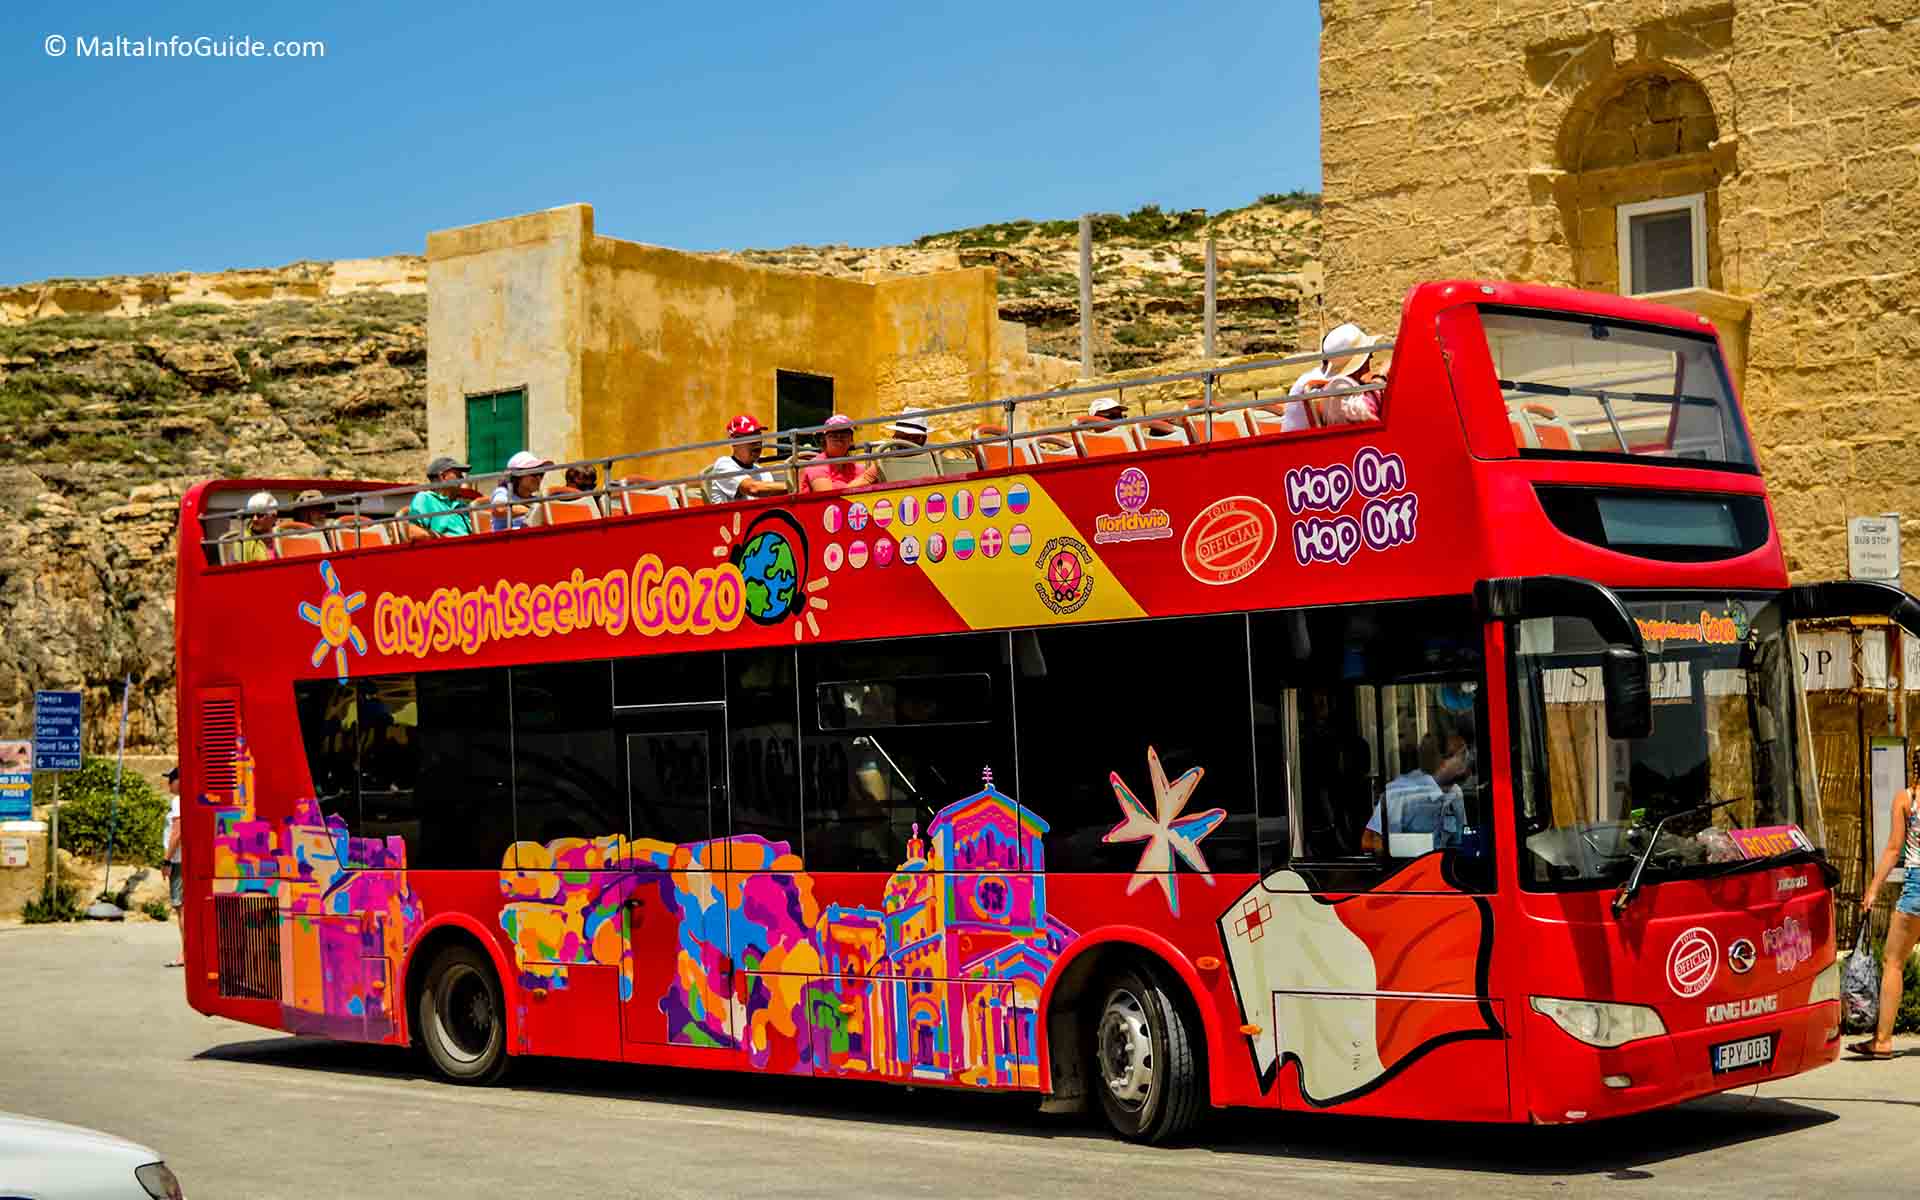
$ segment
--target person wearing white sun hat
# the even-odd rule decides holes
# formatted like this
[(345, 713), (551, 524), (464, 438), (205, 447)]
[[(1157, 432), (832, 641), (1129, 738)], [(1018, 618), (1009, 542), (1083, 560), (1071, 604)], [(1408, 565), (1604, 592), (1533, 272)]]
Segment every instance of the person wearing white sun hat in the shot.
[[(1307, 397), (1320, 392), (1373, 385), (1385, 386), (1385, 375), (1371, 370), (1371, 343), (1375, 340), (1358, 325), (1350, 322), (1339, 325), (1325, 335), (1321, 345), (1322, 362), (1297, 378), (1288, 393), (1298, 401), (1288, 404), (1282, 428), (1308, 428)], [(1333, 397), (1318, 401), (1323, 423), (1329, 425), (1377, 420), (1379, 416), (1378, 391), (1369, 391)]]
[(490, 498), (492, 509), (490, 527), (492, 531), (526, 528), (531, 514), (531, 506), (536, 503), (545, 471), (552, 466), (551, 462), (525, 449), (514, 454), (506, 464), (508, 475), (495, 488)]

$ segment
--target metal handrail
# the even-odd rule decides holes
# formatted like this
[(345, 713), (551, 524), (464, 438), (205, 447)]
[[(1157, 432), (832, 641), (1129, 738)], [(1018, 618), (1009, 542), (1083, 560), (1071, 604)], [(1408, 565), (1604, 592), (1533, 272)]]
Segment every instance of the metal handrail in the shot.
[[(1218, 367), (978, 401), (914, 410), (913, 416), (920, 419), (970, 412), (1005, 413), (1004, 433), (902, 448), (895, 445), (836, 457), (838, 462), (875, 462), (1004, 443), (1012, 460), (1018, 442), (1050, 438), (1072, 440), (1072, 435), (1188, 417), (1228, 413), (1310, 399), (1315, 401), (1384, 390), (1386, 382), (1315, 391), (1308, 396), (1261, 397), (1259, 388), (1246, 400), (1217, 403), (1213, 396), (1220, 377), (1325, 360), (1317, 351)], [(547, 499), (611, 498), (630, 492), (655, 490), (799, 466), (791, 459), (755, 464), (729, 472), (716, 472), (710, 467), (698, 473), (641, 482), (613, 483), (613, 464), (648, 459), (870, 426), (894, 424), (902, 414), (855, 419), (831, 426), (823, 424), (558, 463), (539, 467), (539, 475), (581, 467), (594, 467), (604, 481), (602, 486), (561, 496), (510, 497), (509, 507), (522, 502), (532, 505)], [(1083, 396), (1111, 395), (1123, 403), (1126, 390), (1200, 381), (1205, 388), (1202, 404), (1167, 411), (1023, 430), (1014, 429), (1020, 407)], [(336, 520), (350, 518), (355, 529), (379, 528), (417, 520), (420, 514), (367, 515), (367, 503), (402, 496), (408, 499), (441, 486), (430, 482), (360, 490), (303, 507), (336, 510)], [(470, 487), (484, 481), (507, 481), (534, 472), (503, 470), (467, 476), (460, 484)], [(242, 507), (198, 514), (203, 527), (213, 522), (245, 521), (249, 515)], [(448, 513), (472, 514), (496, 508), (490, 497), (449, 508)], [(1395, 348), (1389, 340), (1351, 349), (1346, 355), (1371, 355)], [(312, 531), (275, 529), (252, 539), (273, 542)], [(202, 547), (214, 548), (235, 534), (201, 538)], [(1212, 420), (1206, 421), (1205, 445), (1212, 441)]]

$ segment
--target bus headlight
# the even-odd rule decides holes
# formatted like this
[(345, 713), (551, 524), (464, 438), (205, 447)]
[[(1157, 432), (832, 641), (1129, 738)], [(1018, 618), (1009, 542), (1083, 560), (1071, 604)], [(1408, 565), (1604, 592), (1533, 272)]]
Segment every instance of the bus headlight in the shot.
[(1553, 1020), (1562, 1030), (1579, 1041), (1596, 1047), (1611, 1048), (1645, 1038), (1665, 1035), (1667, 1031), (1657, 1011), (1644, 1006), (1534, 996), (1529, 999), (1532, 1008)]
[(1837, 959), (1817, 974), (1812, 983), (1808, 1001), (1809, 1005), (1829, 1001), (1836, 1001), (1840, 999), (1841, 987), (1841, 968)]

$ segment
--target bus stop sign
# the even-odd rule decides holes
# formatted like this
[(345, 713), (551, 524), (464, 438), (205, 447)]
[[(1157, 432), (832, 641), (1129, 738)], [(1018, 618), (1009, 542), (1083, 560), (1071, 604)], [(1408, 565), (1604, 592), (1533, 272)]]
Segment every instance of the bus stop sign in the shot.
[(81, 693), (77, 691), (37, 691), (35, 695), (34, 748), (34, 770), (78, 771), (81, 766)]

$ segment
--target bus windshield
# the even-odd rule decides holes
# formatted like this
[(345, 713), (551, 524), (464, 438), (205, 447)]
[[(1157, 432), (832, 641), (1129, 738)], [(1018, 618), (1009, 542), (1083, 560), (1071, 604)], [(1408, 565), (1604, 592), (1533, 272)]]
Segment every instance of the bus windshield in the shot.
[(1737, 417), (1715, 339), (1590, 317), (1482, 308), (1481, 319), (1512, 429), (1522, 455), (1627, 455), (1753, 467), (1755, 461)]
[(1519, 622), (1515, 643), (1516, 717), (1521, 736), (1518, 767), (1523, 883), (1548, 890), (1621, 884), (1653, 838), (1645, 877), (1720, 873), (1814, 846), (1800, 826), (1810, 817), (1798, 732), (1802, 723), (1795, 660), (1779, 604), (1761, 596), (1695, 595), (1629, 600), (1650, 656), (1654, 722), (1650, 737), (1628, 741), (1609, 738), (1605, 726), (1600, 637), (1583, 618), (1545, 618)]

